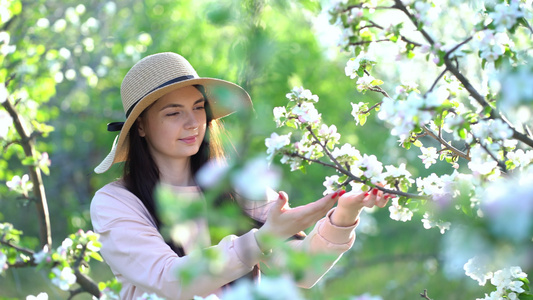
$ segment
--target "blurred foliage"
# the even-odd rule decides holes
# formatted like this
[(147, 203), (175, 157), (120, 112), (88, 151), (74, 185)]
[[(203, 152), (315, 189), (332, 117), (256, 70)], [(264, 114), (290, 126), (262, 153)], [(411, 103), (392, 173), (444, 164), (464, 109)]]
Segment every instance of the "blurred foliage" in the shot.
[[(343, 135), (341, 142), (350, 142), (363, 153), (374, 154), (384, 160), (405, 157), (405, 153), (389, 153), (386, 128), (370, 116), (363, 132), (354, 123), (349, 113), (351, 101), (370, 96), (358, 94), (352, 81), (344, 75), (343, 68), (348, 56), (341, 54), (334, 58), (325, 57), (326, 49), (318, 41), (313, 30), (312, 16), (320, 11), (320, 3), (312, 0), (289, 1), (185, 0), (106, 1), (34, 0), (18, 2), (20, 13), (4, 26), (17, 50), (6, 58), (0, 80), (4, 81), (11, 73), (16, 75), (8, 90), (21, 98), (28, 110), (23, 112), (29, 118), (53, 126), (54, 131), (38, 139), (37, 150), (48, 153), (52, 162), (49, 175), (44, 178), (50, 210), (54, 245), (59, 245), (63, 237), (79, 229), (90, 230), (91, 226), (88, 208), (95, 191), (120, 175), (120, 166), (114, 166), (107, 174), (95, 175), (92, 170), (107, 155), (115, 135), (106, 131), (106, 123), (125, 119), (120, 99), (120, 83), (129, 68), (140, 58), (153, 53), (168, 51), (179, 53), (188, 59), (201, 76), (220, 78), (241, 84), (250, 92), (254, 103), (254, 116), (250, 126), (230, 117), (225, 120), (233, 144), (237, 149), (245, 143), (249, 157), (265, 153), (264, 139), (276, 129), (272, 117), (272, 108), (286, 104), (285, 94), (296, 84), (310, 89), (321, 98), (317, 106), (327, 124), (336, 124)], [(474, 281), (446, 279), (439, 267), (438, 248), (439, 232), (424, 230), (419, 222), (400, 223), (389, 220), (387, 210), (374, 214), (380, 234), (374, 235), (359, 234), (355, 247), (340, 260), (338, 270), (334, 269), (322, 283), (306, 292), (310, 299), (330, 299), (369, 292), (382, 295), (387, 299), (416, 299), (425, 287), (433, 299), (463, 299), (482, 294)], [(34, 208), (9, 191), (4, 183), (14, 176), (28, 172), (20, 162), (21, 148), (13, 145), (3, 150), (0, 165), (0, 222), (7, 222), (24, 231), (23, 245), (38, 251), (38, 231)], [(0, 298), (22, 298), (45, 290), (53, 298), (63, 297), (44, 275), (33, 269), (9, 269), (0, 278)], [(284, 168), (285, 176), (281, 189), (287, 191), (293, 206), (322, 197), (324, 176), (331, 174), (319, 166), (311, 166), (305, 175)], [(95, 263), (91, 275), (97, 281), (107, 281), (113, 277), (106, 264)], [(242, 126), (247, 126), (247, 140), (243, 140)], [(414, 177), (425, 171), (411, 168)]]

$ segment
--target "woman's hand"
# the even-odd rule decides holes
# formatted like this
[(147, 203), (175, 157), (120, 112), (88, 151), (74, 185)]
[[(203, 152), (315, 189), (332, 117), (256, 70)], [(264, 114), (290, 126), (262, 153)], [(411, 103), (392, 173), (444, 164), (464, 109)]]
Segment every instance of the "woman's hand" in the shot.
[(337, 207), (331, 216), (331, 223), (337, 226), (345, 227), (354, 225), (363, 207), (373, 208), (371, 207), (376, 206), (383, 208), (391, 197), (391, 195), (384, 193), (376, 188), (374, 188), (368, 192), (356, 194), (357, 193), (348, 193), (342, 194), (338, 201)]
[(323, 217), (333, 206), (337, 200), (339, 193), (328, 195), (311, 203), (293, 208), (289, 207), (288, 202), (288, 195), (284, 192), (279, 192), (279, 197), (274, 205), (270, 209), (266, 220), (264, 224), (256, 233), (256, 238), (261, 249), (264, 250), (270, 248), (265, 245), (265, 237), (269, 236), (279, 239), (284, 240), (303, 230), (307, 229)]

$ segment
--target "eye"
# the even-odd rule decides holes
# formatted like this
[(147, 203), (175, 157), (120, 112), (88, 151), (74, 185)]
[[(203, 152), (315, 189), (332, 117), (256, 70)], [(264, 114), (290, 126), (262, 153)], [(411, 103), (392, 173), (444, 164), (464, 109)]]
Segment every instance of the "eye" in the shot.
[(166, 116), (175, 116), (180, 114), (180, 112), (173, 112), (166, 114)]
[(205, 106), (204, 105), (201, 105), (197, 106), (193, 109), (198, 110), (204, 110), (205, 108)]

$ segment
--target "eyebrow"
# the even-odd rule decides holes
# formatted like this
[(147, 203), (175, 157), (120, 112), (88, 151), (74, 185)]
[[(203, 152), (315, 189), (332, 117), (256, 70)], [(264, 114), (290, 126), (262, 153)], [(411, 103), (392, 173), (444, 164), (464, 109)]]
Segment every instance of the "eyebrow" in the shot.
[[(171, 103), (161, 108), (160, 111), (161, 111), (168, 108), (173, 108), (177, 107), (181, 108), (185, 106), (184, 105), (176, 103)], [(206, 102), (207, 100), (204, 98), (203, 98), (196, 100), (193, 104), (193, 106), (202, 102)]]

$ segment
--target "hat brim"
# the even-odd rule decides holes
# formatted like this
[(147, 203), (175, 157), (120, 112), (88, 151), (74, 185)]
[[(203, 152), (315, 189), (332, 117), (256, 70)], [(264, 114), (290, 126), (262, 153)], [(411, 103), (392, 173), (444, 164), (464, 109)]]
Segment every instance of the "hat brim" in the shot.
[(214, 119), (222, 118), (239, 110), (251, 109), (252, 103), (249, 94), (239, 86), (231, 82), (214, 78), (195, 78), (187, 80), (181, 81), (162, 87), (151, 92), (140, 99), (128, 116), (118, 136), (115, 140), (112, 148), (110, 152), (106, 157), (94, 170), (97, 173), (103, 173), (109, 169), (113, 164), (125, 161), (128, 155), (129, 142), (128, 141), (130, 128), (142, 112), (153, 103), (166, 94), (172, 91), (185, 87), (195, 85), (203, 85)]

